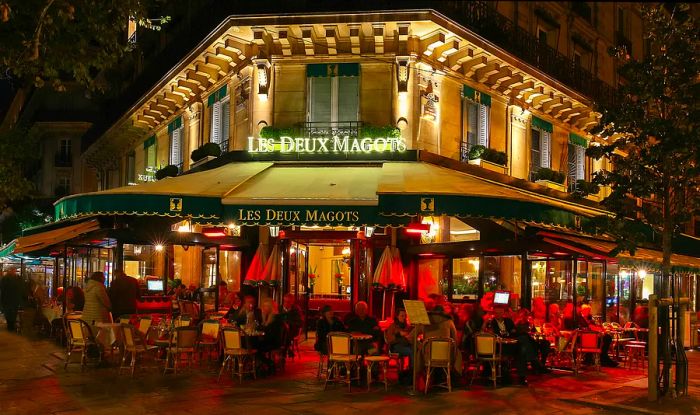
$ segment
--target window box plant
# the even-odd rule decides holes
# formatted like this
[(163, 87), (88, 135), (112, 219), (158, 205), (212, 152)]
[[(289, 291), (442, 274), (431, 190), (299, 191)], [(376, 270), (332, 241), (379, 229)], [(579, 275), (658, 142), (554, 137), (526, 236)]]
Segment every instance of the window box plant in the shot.
[(534, 174), (533, 180), (537, 183), (546, 186), (546, 187), (564, 192), (566, 192), (566, 188), (564, 184), (566, 179), (566, 175), (562, 172), (555, 171), (551, 169), (542, 167), (537, 170)]
[(594, 201), (599, 202), (601, 199), (599, 195), (600, 190), (600, 186), (596, 184), (583, 180), (577, 180), (574, 187), (573, 194), (578, 197), (582, 197)]
[(475, 145), (470, 148), (468, 155), (468, 163), (471, 164), (480, 166), (485, 169), (503, 174), (506, 174), (507, 158), (507, 153), (488, 148), (482, 145)]
[(156, 180), (160, 180), (166, 177), (175, 177), (179, 174), (179, 170), (178, 166), (174, 165), (168, 165), (156, 171), (155, 176)]
[(215, 143), (209, 142), (192, 151), (191, 158), (193, 161), (192, 168), (205, 163), (221, 155), (221, 149), (219, 145)]

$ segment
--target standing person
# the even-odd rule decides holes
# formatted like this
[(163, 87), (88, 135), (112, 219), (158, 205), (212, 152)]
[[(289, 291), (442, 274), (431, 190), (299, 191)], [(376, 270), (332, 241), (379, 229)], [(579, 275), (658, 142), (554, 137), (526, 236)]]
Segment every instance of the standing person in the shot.
[(324, 305), (321, 311), (321, 317), (318, 321), (316, 327), (316, 341), (313, 349), (324, 355), (328, 354), (327, 336), (329, 333), (338, 331), (342, 332), (346, 331), (345, 327), (341, 321), (334, 316), (334, 312), (330, 305)]
[(109, 289), (109, 298), (112, 305), (112, 309), (113, 317), (115, 321), (122, 315), (136, 314), (137, 310), (137, 302), (141, 299), (141, 295), (138, 280), (125, 274), (124, 270), (116, 270), (114, 273), (114, 278)]
[(94, 328), (95, 323), (102, 322), (110, 322), (110, 315), (111, 303), (104, 284), (105, 278), (104, 273), (100, 272), (93, 272), (90, 277), (85, 290), (85, 302), (82, 315), (82, 319)]
[(23, 305), (23, 301), (26, 297), (23, 287), (24, 285), (19, 276), (17, 275), (15, 270), (9, 270), (0, 281), (0, 306), (7, 322), (7, 327), (8, 331), (16, 331), (16, 319), (19, 308)]
[[(289, 293), (285, 295), (284, 294), (282, 307), (280, 315), (282, 319), (289, 327), (289, 335), (287, 341), (287, 347), (292, 343), (294, 338), (300, 334), (303, 324), (302, 310), (296, 303), (294, 295)], [(290, 357), (293, 357), (293, 351), (291, 347), (288, 347), (288, 352)]]

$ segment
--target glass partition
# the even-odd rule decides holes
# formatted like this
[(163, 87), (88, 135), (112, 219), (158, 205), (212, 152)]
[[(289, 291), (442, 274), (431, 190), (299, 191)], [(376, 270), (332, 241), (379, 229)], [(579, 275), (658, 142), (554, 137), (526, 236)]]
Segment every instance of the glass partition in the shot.
[(532, 310), (537, 324), (548, 322), (561, 329), (573, 329), (575, 322), (574, 318), (572, 260), (555, 260), (535, 259), (530, 262), (531, 278)]
[(486, 294), (498, 291), (508, 291), (511, 293), (510, 300), (510, 304), (513, 309), (517, 309), (520, 305), (522, 260), (520, 256), (488, 256), (484, 258), (484, 294), (487, 299), (490, 295)]
[(466, 258), (456, 258), (452, 260), (452, 299), (457, 300), (476, 300), (478, 297), (478, 290), (479, 268), (480, 262), (478, 257), (468, 257)]

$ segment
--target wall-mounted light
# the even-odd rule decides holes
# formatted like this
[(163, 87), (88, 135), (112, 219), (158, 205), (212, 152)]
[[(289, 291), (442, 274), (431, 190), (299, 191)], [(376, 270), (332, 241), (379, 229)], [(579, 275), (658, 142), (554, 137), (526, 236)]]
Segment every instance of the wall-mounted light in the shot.
[(258, 86), (258, 97), (262, 100), (267, 100), (270, 83), (270, 64), (268, 60), (264, 59), (258, 59), (255, 63), (256, 67)]
[(278, 237), (280, 233), (280, 226), (269, 226), (269, 232), (271, 237)]
[(370, 238), (373, 236), (375, 229), (375, 227), (373, 226), (366, 226), (364, 232), (364, 234), (366, 238)]
[(164, 246), (161, 244), (156, 244), (154, 248), (156, 252), (162, 252), (164, 250)]
[(233, 223), (231, 223), (227, 225), (229, 232), (230, 237), (231, 236), (240, 236), (241, 232), (241, 226), (237, 225)]
[(397, 61), (396, 70), (398, 90), (399, 93), (406, 93), (408, 90), (408, 83), (410, 75), (410, 66), (409, 68), (410, 58), (408, 57), (397, 57), (396, 60)]
[(644, 279), (647, 275), (647, 274), (646, 270), (642, 269), (637, 271), (637, 275), (642, 279)]
[(192, 228), (191, 221), (187, 219), (177, 224), (177, 232), (182, 233), (188, 233), (192, 232)]

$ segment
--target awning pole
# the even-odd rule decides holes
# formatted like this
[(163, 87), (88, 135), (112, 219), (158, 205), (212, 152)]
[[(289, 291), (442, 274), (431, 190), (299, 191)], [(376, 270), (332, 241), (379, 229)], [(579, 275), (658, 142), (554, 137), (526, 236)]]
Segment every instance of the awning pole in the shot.
[(216, 249), (215, 270), (215, 285), (214, 283), (215, 288), (214, 292), (215, 300), (215, 311), (219, 311), (219, 290), (220, 274), (219, 270), (220, 262), (220, 247), (218, 244), (215, 249)]
[(63, 311), (64, 315), (66, 313), (67, 299), (67, 245), (64, 245), (63, 266), (63, 280), (62, 284), (63, 288)]

